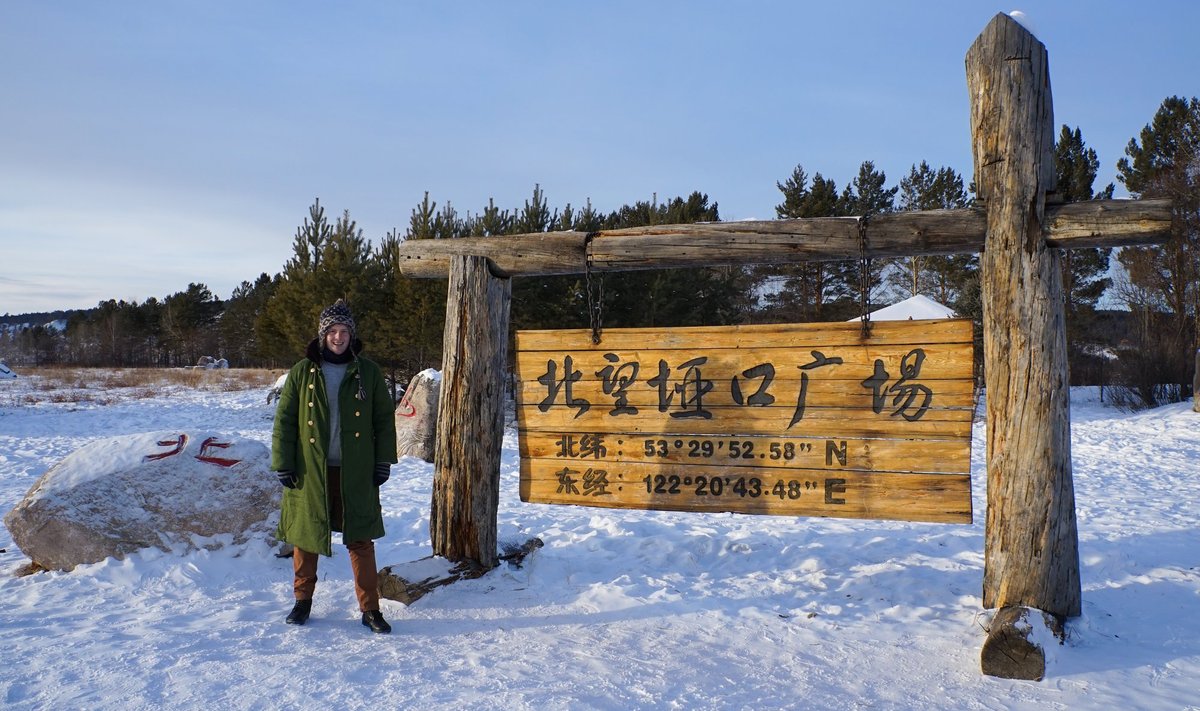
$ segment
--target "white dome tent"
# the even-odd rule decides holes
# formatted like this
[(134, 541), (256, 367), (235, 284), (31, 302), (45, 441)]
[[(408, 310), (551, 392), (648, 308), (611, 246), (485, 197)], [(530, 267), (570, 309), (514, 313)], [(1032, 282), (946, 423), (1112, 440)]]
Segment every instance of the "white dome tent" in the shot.
[[(953, 310), (946, 306), (925, 296), (918, 294), (895, 304), (870, 312), (870, 319), (874, 321), (901, 320), (916, 320), (953, 318), (957, 316)], [(856, 317), (847, 321), (856, 321), (860, 319)]]

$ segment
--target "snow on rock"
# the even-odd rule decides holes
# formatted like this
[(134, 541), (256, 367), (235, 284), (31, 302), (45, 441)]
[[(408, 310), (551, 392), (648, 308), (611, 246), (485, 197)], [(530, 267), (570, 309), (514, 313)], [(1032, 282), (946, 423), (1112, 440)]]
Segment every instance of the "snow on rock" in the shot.
[(283, 388), (286, 383), (288, 376), (288, 372), (286, 371), (281, 375), (279, 376), (271, 388), (268, 392), (266, 400), (267, 404), (270, 404), (274, 401), (278, 400), (281, 394)]
[(413, 456), (432, 463), (434, 459), (438, 405), (440, 393), (441, 372), (427, 368), (414, 376), (395, 410), (398, 456)]
[(0, 361), (0, 380), (11, 379), (16, 379), (17, 375), (8, 367), (7, 363)]
[(78, 565), (125, 555), (144, 548), (216, 548), (226, 542), (243, 543), (255, 532), (271, 533), (279, 510), (280, 488), (269, 470), (269, 449), (260, 442), (214, 432), (163, 431), (113, 437), (86, 444), (51, 467), (3, 520), (16, 544), (37, 564), (48, 569), (69, 570)]
[(197, 369), (204, 369), (208, 370), (215, 369), (228, 369), (229, 365), (227, 359), (223, 358), (219, 359), (209, 355), (204, 355), (199, 358), (194, 368)]

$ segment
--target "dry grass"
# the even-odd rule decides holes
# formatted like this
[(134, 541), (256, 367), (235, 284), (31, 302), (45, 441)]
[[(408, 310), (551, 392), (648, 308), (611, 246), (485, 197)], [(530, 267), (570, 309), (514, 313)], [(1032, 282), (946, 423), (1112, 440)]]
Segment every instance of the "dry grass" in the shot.
[(229, 369), (211, 370), (180, 368), (132, 368), (114, 369), (59, 367), (45, 367), (23, 372), (21, 376), (24, 393), (13, 397), (12, 404), (33, 404), (37, 402), (110, 404), (120, 399), (145, 399), (164, 395), (173, 390), (202, 390), (227, 392), (262, 389), (272, 387), (280, 372), (266, 369)]

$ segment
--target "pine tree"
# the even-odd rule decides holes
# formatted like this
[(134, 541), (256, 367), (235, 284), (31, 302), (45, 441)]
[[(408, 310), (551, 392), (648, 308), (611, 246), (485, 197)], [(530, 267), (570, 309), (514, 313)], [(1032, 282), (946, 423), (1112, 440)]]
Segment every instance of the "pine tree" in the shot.
[(170, 364), (175, 366), (196, 364), (200, 357), (217, 352), (217, 341), (213, 327), (222, 308), (222, 302), (203, 284), (192, 283), (184, 290), (165, 298), (161, 321)]
[[(846, 269), (829, 262), (807, 262), (783, 267), (758, 267), (751, 271), (757, 291), (765, 293), (759, 318), (764, 320), (801, 322), (837, 319), (839, 314), (851, 315), (856, 310), (846, 305), (850, 288)], [(834, 181), (825, 179), (819, 172), (814, 176), (810, 186), (807, 174), (801, 165), (797, 165), (787, 180), (776, 185), (783, 195), (783, 201), (776, 206), (776, 217), (783, 219), (843, 216), (845, 205)], [(832, 308), (839, 298), (842, 302), (839, 310)]]
[(418, 372), (427, 368), (441, 369), (447, 281), (443, 279), (414, 279), (399, 273), (399, 246), (408, 239), (422, 239), (409, 233), (402, 237), (393, 229), (381, 242), (373, 257), (381, 269), (380, 319), (374, 326), (371, 339), (377, 343), (373, 350), (379, 362), (389, 373), (394, 383), (402, 388)]
[[(527, 276), (514, 280), (512, 287), (512, 304), (510, 322), (514, 330), (577, 327), (587, 326), (585, 279), (575, 275), (563, 276)], [(548, 201), (539, 184), (535, 184), (532, 195), (507, 223), (509, 235), (542, 233), (560, 226), (559, 213), (548, 208)], [(489, 200), (489, 207), (494, 213), (494, 207)]]
[[(603, 325), (614, 327), (716, 325), (735, 323), (743, 320), (747, 307), (747, 282), (744, 268), (722, 268), (693, 267), (676, 269), (609, 273), (604, 276)], [(660, 224), (685, 224), (720, 221), (718, 204), (710, 202), (706, 194), (694, 190), (687, 198), (677, 197), (660, 204), (655, 195), (651, 200), (622, 206), (603, 221), (602, 229), (619, 229)]]
[(469, 234), (476, 236), (497, 236), (513, 233), (513, 216), (506, 210), (500, 210), (494, 203), (494, 199), (489, 198), (488, 206), (482, 211), (480, 218), (475, 222), (475, 227)]
[(219, 318), (220, 350), (221, 356), (229, 360), (231, 365), (239, 366), (258, 365), (265, 362), (265, 354), (261, 352), (256, 325), (279, 282), (263, 272), (254, 282), (244, 281), (234, 289)]
[(382, 290), (383, 274), (381, 263), (373, 258), (371, 243), (363, 235), (347, 209), (336, 222), (331, 237), (325, 246), (320, 269), (316, 273), (313, 307), (316, 315), (307, 328), (307, 335), (315, 336), (316, 323), (321, 310), (339, 299), (344, 299), (353, 313), (359, 337), (365, 344), (365, 354), (373, 358), (380, 355), (374, 341), (377, 329), (387, 316), (386, 301)]
[(430, 200), (429, 192), (425, 191), (422, 202), (411, 210), (409, 225), (406, 238), (413, 239), (427, 239), (436, 237), (435, 224), (435, 217), (437, 213), (437, 203)]
[(290, 363), (302, 357), (307, 343), (316, 335), (315, 327), (322, 305), (314, 294), (316, 274), (321, 265), (326, 246), (332, 237), (333, 229), (326, 220), (324, 210), (317, 198), (309, 209), (309, 215), (297, 229), (293, 242), (293, 255), (285, 264), (278, 284), (256, 324), (256, 335), (262, 349), (270, 360), (277, 363)]
[[(1191, 357), (1200, 347), (1200, 331), (1196, 324), (1200, 308), (1200, 101), (1173, 96), (1164, 100), (1151, 122), (1142, 129), (1139, 140), (1131, 139), (1117, 166), (1120, 180), (1135, 197), (1171, 199), (1173, 216), (1170, 240), (1162, 245), (1122, 249), (1118, 258), (1127, 271), (1129, 284), (1123, 295), (1129, 307), (1142, 312), (1145, 321), (1161, 321), (1161, 327), (1147, 327), (1141, 353), (1154, 356), (1147, 366), (1159, 364), (1165, 369), (1159, 382), (1178, 383), (1165, 397), (1169, 400), (1182, 399), (1190, 394)], [(1134, 297), (1140, 293), (1147, 301), (1139, 303)], [(1148, 367), (1133, 369), (1144, 372)], [(1160, 317), (1153, 312), (1166, 312)]]
[(361, 333), (368, 333), (382, 319), (379, 312), (381, 271), (379, 264), (372, 259), (371, 248), (347, 210), (331, 227), (318, 200), (309, 209), (309, 216), (297, 230), (293, 245), (293, 255), (285, 265), (280, 282), (273, 292), (256, 326), (256, 334), (263, 351), (273, 362), (293, 362), (304, 354), (306, 346), (315, 336), (321, 310), (338, 299), (345, 299), (353, 312)]
[[(1095, 305), (1112, 281), (1107, 276), (1109, 268), (1111, 249), (1093, 248), (1089, 249), (1064, 250), (1062, 254), (1062, 272), (1064, 292), (1066, 296), (1066, 314), (1069, 343), (1077, 342), (1082, 335), (1090, 331), (1095, 319)], [(1110, 183), (1098, 196), (1094, 192), (1093, 186), (1100, 165), (1095, 151), (1086, 147), (1079, 128), (1072, 130), (1063, 124), (1054, 153), (1058, 194), (1065, 203), (1098, 199), (1111, 199), (1115, 187)]]
[(164, 303), (155, 297), (149, 297), (139, 305), (135, 304), (130, 315), (131, 329), (139, 335), (133, 347), (136, 357), (134, 362), (164, 366), (169, 365), (162, 324), (162, 314), (165, 307)]
[(539, 185), (535, 184), (532, 197), (524, 203), (524, 207), (516, 217), (513, 229), (516, 234), (530, 234), (548, 231), (557, 220), (557, 213), (551, 211), (548, 207), (548, 203)]
[(93, 365), (113, 367), (140, 365), (131, 343), (133, 323), (132, 315), (137, 305), (110, 299), (101, 302), (87, 315), (86, 322), (93, 327), (96, 346)]
[[(889, 280), (891, 285), (907, 297), (922, 294), (941, 303), (954, 306), (960, 314), (966, 315), (972, 310), (965, 307), (964, 293), (972, 284), (977, 288), (978, 255), (935, 255), (904, 257), (896, 260)], [(960, 209), (970, 205), (961, 176), (951, 168), (943, 167), (933, 170), (925, 160), (918, 165), (914, 165), (907, 176), (901, 179), (899, 186), (898, 210), (920, 210)]]

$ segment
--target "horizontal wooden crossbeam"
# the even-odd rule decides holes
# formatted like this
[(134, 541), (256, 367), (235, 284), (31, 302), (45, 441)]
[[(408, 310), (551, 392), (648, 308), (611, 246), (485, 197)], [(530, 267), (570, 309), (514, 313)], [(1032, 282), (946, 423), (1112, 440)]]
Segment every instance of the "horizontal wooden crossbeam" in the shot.
[[(586, 233), (571, 231), (468, 238), (406, 241), (399, 248), (399, 268), (404, 275), (417, 278), (446, 278), (452, 255), (486, 256), (501, 276), (530, 276), (584, 273), (589, 256), (593, 272), (858, 259), (861, 255), (860, 220), (854, 216), (650, 226)], [(1058, 248), (1115, 247), (1166, 241), (1172, 220), (1170, 200), (1099, 200), (1046, 206), (1047, 245)], [(980, 208), (899, 212), (871, 217), (865, 224), (866, 255), (872, 258), (980, 252), (984, 247), (987, 223), (986, 212)]]

